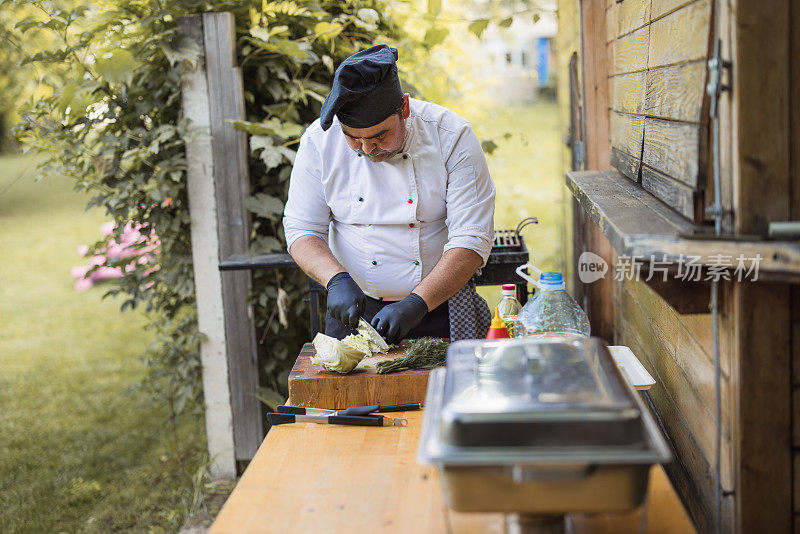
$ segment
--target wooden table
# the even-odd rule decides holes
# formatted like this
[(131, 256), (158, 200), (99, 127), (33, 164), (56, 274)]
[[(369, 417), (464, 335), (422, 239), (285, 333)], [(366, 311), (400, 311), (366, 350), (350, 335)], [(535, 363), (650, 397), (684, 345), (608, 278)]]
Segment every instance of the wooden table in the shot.
[[(415, 459), (423, 412), (406, 412), (391, 415), (408, 417), (408, 427), (358, 427), (301, 423), (277, 426), (271, 430), (210, 529), (211, 534), (272, 533), (348, 533), (356, 532), (383, 533), (503, 533), (503, 516), (499, 514), (469, 514), (450, 511), (443, 504), (437, 473), (434, 467), (418, 465)], [(646, 520), (648, 533), (694, 533), (693, 527), (660, 466), (654, 466), (651, 472)], [(576, 534), (638, 533), (642, 508), (623, 514), (572, 515), (571, 520)]]

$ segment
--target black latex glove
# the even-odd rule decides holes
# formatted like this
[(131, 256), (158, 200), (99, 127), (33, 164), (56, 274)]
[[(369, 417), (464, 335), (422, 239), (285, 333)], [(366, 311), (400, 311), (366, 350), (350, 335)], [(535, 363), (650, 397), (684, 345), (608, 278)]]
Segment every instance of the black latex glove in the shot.
[(332, 317), (346, 325), (353, 327), (357, 327), (359, 320), (365, 309), (366, 300), (366, 296), (357, 284), (347, 272), (340, 272), (335, 275), (328, 281), (327, 286), (328, 293), (327, 298), (327, 311)]
[(391, 344), (397, 343), (403, 339), (405, 335), (418, 325), (428, 312), (427, 303), (418, 295), (412, 292), (409, 296), (398, 302), (390, 304), (381, 309), (374, 317), (371, 323), (375, 330), (380, 334)]

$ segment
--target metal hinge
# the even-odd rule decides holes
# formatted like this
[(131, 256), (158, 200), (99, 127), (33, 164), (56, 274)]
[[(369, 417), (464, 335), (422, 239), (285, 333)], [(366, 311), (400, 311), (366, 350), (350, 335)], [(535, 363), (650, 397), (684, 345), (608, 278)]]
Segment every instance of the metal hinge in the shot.
[(709, 76), (706, 91), (710, 98), (710, 117), (712, 125), (712, 146), (714, 190), (715, 203), (705, 209), (706, 216), (714, 218), (715, 222), (715, 230), (717, 234), (721, 233), (722, 218), (734, 214), (733, 210), (724, 208), (721, 202), (720, 187), (720, 147), (718, 105), (720, 94), (731, 89), (728, 85), (722, 83), (723, 70), (732, 66), (731, 62), (721, 59), (721, 40), (715, 40), (713, 55), (708, 61)]
[(728, 216), (733, 214), (734, 210), (725, 208), (721, 205), (714, 204), (705, 208), (704, 212), (706, 216), (711, 218), (722, 217)]
[(710, 112), (711, 118), (716, 118), (718, 110), (718, 102), (721, 92), (731, 90), (730, 86), (722, 84), (722, 78), (723, 70), (727, 68), (731, 68), (732, 64), (731, 61), (723, 60), (721, 56), (721, 41), (717, 40), (715, 44), (713, 56), (708, 60), (709, 76), (709, 80), (706, 87), (706, 91), (711, 98)]

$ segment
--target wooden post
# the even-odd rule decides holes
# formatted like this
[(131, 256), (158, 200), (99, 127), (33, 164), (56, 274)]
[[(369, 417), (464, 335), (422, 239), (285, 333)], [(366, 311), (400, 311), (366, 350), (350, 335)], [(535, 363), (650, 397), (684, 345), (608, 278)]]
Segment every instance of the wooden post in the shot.
[[(610, 169), (610, 157), (611, 149), (609, 133), (608, 67), (607, 62), (605, 0), (580, 0), (581, 38), (583, 105), (584, 168), (588, 170)], [(609, 342), (614, 342), (614, 285), (613, 274), (615, 254), (613, 248), (598, 227), (588, 218), (583, 218), (586, 222), (581, 235), (585, 248), (601, 256), (608, 264), (610, 270), (606, 277), (584, 288), (583, 303), (592, 325), (592, 335), (600, 337)], [(577, 273), (577, 257), (572, 259)]]
[[(792, 490), (791, 317), (790, 286), (760, 283), (754, 284), (737, 284), (735, 295), (738, 321), (738, 375), (734, 377), (739, 394), (738, 402), (737, 529), (740, 533), (792, 531)], [(737, 0), (732, 22), (736, 45), (733, 61), (734, 150), (736, 181), (735, 231), (745, 234), (765, 233), (770, 221), (787, 221), (791, 214), (790, 147), (790, 64), (798, 59), (790, 56), (790, 33), (798, 30), (789, 25), (794, 2), (788, 0)]]
[(257, 354), (252, 309), (247, 302), (251, 286), (250, 271), (218, 271), (219, 262), (233, 254), (246, 252), (249, 245), (249, 218), (242, 204), (249, 193), (246, 136), (234, 129), (231, 121), (245, 119), (241, 70), (236, 65), (236, 35), (233, 15), (229, 13), (211, 13), (180, 18), (179, 29), (198, 43), (203, 53), (197, 68), (186, 72), (183, 77), (183, 108), (194, 132), (187, 144), (189, 202), (192, 221), (193, 255), (200, 331), (207, 336), (201, 347), (208, 439), (213, 472), (220, 476), (235, 475), (235, 460), (251, 460), (263, 438), (263, 425), (258, 390)]

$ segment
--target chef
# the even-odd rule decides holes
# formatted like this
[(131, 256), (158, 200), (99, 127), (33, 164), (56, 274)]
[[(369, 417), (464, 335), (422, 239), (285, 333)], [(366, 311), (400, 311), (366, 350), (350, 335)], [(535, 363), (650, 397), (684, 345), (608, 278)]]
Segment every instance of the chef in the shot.
[(389, 342), (425, 336), (448, 337), (454, 340), (486, 336), (491, 315), (485, 301), (476, 293), (473, 277), (486, 262), (492, 246), (495, 189), (478, 138), (467, 121), (443, 106), (411, 98), (401, 90), (396, 64), (397, 50), (383, 44), (358, 52), (342, 62), (335, 74), (332, 89), (322, 106), (321, 115), (302, 135), (291, 176), (283, 223), (288, 249), (297, 264), (311, 277), (327, 287), (326, 334), (340, 339), (351, 333), (362, 315)]

